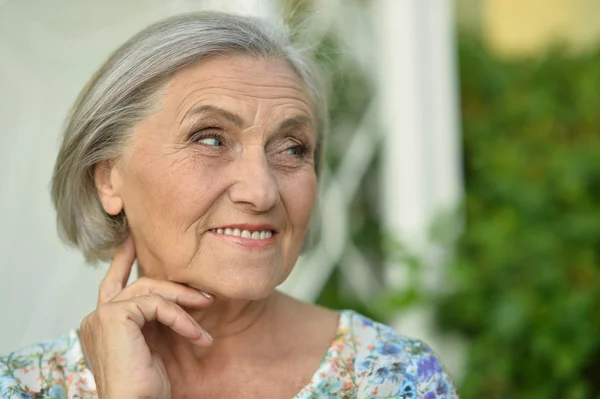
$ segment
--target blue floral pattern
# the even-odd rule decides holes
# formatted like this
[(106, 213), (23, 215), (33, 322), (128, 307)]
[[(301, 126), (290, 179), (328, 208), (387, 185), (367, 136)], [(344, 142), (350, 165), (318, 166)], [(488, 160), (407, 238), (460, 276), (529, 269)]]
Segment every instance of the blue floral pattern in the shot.
[[(397, 334), (391, 327), (373, 321), (355, 312), (346, 310), (341, 312), (337, 335), (328, 352), (309, 384), (298, 393), (294, 399), (356, 398), (361, 399), (391, 398), (410, 399), (457, 399), (458, 395), (451, 381), (432, 350), (423, 342)], [(97, 398), (93, 375), (85, 363), (77, 332), (73, 331), (59, 339), (20, 350), (0, 359), (0, 398), (11, 399), (54, 399)]]

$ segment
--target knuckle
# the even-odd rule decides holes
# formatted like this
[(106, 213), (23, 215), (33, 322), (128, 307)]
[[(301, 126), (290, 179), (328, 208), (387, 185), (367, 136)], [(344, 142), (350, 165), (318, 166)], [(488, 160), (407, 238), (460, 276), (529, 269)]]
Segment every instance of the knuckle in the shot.
[(147, 277), (141, 277), (123, 289), (123, 291), (127, 292), (129, 297), (133, 298), (142, 296), (155, 291), (154, 285), (157, 283), (155, 281)]
[(123, 289), (120, 293), (120, 298), (134, 298), (134, 297), (142, 295), (144, 291), (144, 288), (138, 285), (131, 284)]
[(158, 293), (150, 292), (152, 293), (147, 293), (136, 297), (135, 300), (139, 301), (154, 305), (162, 305), (164, 302), (164, 298), (160, 295)]
[(151, 301), (156, 302), (164, 302), (164, 299), (159, 293), (155, 292), (149, 292), (148, 294), (144, 295), (147, 298)]

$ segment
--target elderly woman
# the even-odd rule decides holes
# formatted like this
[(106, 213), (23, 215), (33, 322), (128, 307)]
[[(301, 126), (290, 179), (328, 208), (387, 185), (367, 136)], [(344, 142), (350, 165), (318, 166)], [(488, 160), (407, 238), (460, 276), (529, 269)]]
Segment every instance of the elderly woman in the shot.
[[(80, 248), (88, 261), (113, 260), (100, 286), (97, 308), (72, 332), (59, 339), (17, 351), (0, 360), (0, 395), (4, 398), (376, 398), (455, 398), (455, 389), (433, 353), (424, 343), (397, 334), (390, 328), (351, 311), (335, 312), (293, 299), (275, 290), (289, 275), (301, 251), (316, 194), (318, 169), (327, 113), (321, 80), (311, 61), (294, 48), (284, 34), (256, 19), (209, 12), (173, 18), (153, 25), (132, 38), (112, 55), (81, 93), (69, 117), (53, 176), (52, 193), (62, 237)], [(136, 259), (140, 278), (126, 285)]]

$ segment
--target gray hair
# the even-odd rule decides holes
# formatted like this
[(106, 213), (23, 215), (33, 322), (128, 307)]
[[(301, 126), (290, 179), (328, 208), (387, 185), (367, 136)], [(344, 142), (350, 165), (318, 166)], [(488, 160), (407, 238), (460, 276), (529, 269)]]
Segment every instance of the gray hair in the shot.
[(127, 237), (129, 228), (124, 213), (114, 216), (106, 213), (101, 205), (94, 182), (94, 168), (101, 162), (117, 158), (122, 154), (123, 146), (133, 127), (148, 115), (159, 89), (178, 71), (201, 60), (214, 55), (241, 54), (257, 57), (285, 58), (302, 80), (311, 99), (317, 121), (317, 137), (315, 167), (318, 170), (324, 134), (327, 128), (327, 106), (325, 86), (321, 74), (311, 58), (292, 45), (290, 36), (284, 29), (277, 29), (259, 19), (216, 12), (202, 12), (178, 16), (153, 24), (136, 35), (115, 51), (82, 90), (67, 119), (61, 146), (56, 160), (51, 187), (52, 199), (56, 209), (59, 233), (64, 241), (80, 248), (88, 262), (111, 259), (116, 249)]

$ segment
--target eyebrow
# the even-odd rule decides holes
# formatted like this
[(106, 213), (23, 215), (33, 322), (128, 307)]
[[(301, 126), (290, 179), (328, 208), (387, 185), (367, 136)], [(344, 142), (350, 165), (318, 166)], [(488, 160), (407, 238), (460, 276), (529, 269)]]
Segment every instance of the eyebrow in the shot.
[(221, 108), (210, 105), (202, 105), (193, 108), (187, 113), (183, 120), (188, 118), (193, 115), (208, 113), (216, 114), (218, 116), (229, 121), (241, 129), (244, 125), (244, 121), (240, 116), (225, 110)]
[[(215, 106), (209, 105), (202, 105), (193, 108), (187, 113), (183, 120), (188, 118), (193, 115), (208, 113), (216, 114), (216, 115), (229, 121), (239, 128), (244, 128), (244, 122), (242, 117), (236, 114)], [(312, 128), (312, 120), (309, 116), (303, 115), (299, 115), (288, 118), (281, 122), (275, 130), (274, 132), (304, 128)]]
[(304, 128), (312, 128), (312, 122), (311, 118), (305, 115), (299, 115), (286, 119), (279, 124), (275, 131), (286, 131)]

